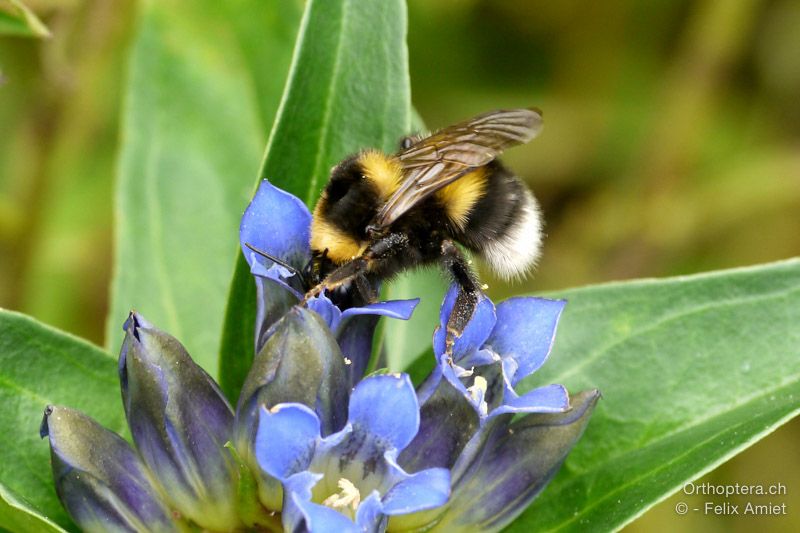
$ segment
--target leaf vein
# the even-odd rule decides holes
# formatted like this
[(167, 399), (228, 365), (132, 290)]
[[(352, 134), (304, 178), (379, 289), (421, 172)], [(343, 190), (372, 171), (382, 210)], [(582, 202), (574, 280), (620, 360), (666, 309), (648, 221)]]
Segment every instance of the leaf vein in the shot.
[(306, 195), (306, 204), (311, 205), (316, 196), (315, 192), (317, 188), (323, 159), (323, 148), (327, 142), (330, 132), (329, 122), (332, 111), (332, 102), (336, 92), (337, 82), (341, 65), (341, 58), (345, 32), (344, 27), (347, 20), (347, 14), (350, 4), (349, 0), (346, 0), (342, 5), (341, 14), (337, 22), (341, 27), (337, 34), (337, 42), (335, 50), (332, 71), (328, 86), (327, 97), (324, 104), (322, 121), (320, 127), (320, 134), (318, 142), (312, 174), (310, 177), (308, 191)]
[(172, 291), (172, 285), (165, 267), (166, 263), (163, 233), (162, 205), (157, 192), (158, 174), (157, 168), (162, 149), (158, 137), (154, 134), (151, 143), (151, 149), (148, 153), (148, 159), (143, 178), (147, 200), (148, 211), (150, 215), (151, 224), (148, 225), (151, 242), (150, 250), (146, 252), (152, 255), (156, 281), (160, 288), (159, 292), (169, 325), (167, 329), (177, 338), (183, 338), (182, 331)]

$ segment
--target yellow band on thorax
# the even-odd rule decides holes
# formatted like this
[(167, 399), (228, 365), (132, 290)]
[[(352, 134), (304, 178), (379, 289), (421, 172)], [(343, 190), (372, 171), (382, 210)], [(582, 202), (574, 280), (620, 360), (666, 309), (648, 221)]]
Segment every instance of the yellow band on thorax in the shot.
[(402, 168), (399, 162), (394, 158), (375, 150), (367, 150), (362, 153), (359, 158), (359, 162), (367, 179), (371, 181), (377, 189), (382, 200), (387, 200), (398, 188), (402, 180)]

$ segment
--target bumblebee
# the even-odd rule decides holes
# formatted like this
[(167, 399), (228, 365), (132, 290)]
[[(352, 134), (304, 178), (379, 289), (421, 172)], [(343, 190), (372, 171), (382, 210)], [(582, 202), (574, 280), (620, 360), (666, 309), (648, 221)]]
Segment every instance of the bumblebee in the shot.
[(437, 263), (442, 264), (461, 289), (447, 327), (448, 346), (461, 334), (476, 305), (480, 288), (473, 270), (456, 243), (483, 259), (496, 274), (507, 279), (523, 276), (535, 263), (539, 255), (542, 241), (540, 211), (533, 195), (524, 184), (496, 159), (506, 148), (528, 142), (541, 131), (542, 114), (536, 109), (512, 109), (489, 112), (423, 137), (407, 137), (402, 141), (400, 151), (392, 156), (376, 150), (365, 150), (350, 156), (333, 168), (330, 178), (314, 210), (310, 241), (312, 257), (304, 277), (313, 284), (306, 297), (354, 285), (361, 301), (375, 301), (377, 283), (407, 269)]
[(536, 263), (542, 241), (540, 212), (535, 198), (525, 185), (496, 159), (506, 148), (528, 142), (541, 131), (542, 114), (533, 108), (490, 111), (424, 137), (406, 137), (395, 155), (369, 149), (349, 156), (332, 169), (330, 178), (314, 210), (310, 234), (311, 260), (301, 276), (309, 287), (306, 299), (325, 291), (332, 296), (355, 298), (358, 303), (376, 301), (379, 282), (407, 269), (425, 265), (442, 264), (461, 288), (447, 326), (448, 349), (460, 334), (474, 311), (481, 288), (468, 260), (457, 247), (457, 243), (484, 260), (495, 273), (507, 279), (523, 276)]

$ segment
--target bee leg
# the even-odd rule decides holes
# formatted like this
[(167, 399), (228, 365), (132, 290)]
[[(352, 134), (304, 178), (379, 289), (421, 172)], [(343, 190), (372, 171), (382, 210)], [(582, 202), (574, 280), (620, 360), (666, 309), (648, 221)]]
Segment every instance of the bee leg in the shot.
[(455, 340), (460, 337), (476, 309), (479, 296), (481, 291), (474, 273), (470, 267), (468, 262), (452, 241), (444, 240), (441, 246), (443, 263), (452, 276), (454, 281), (459, 285), (460, 289), (446, 326), (445, 346), (447, 355), (451, 357)]
[[(358, 289), (369, 301), (375, 301), (377, 296), (371, 288), (366, 293), (359, 284), (369, 285), (366, 275), (369, 271), (380, 270), (382, 264), (393, 256), (405, 250), (408, 245), (408, 237), (397, 232), (386, 236), (373, 243), (361, 256), (357, 257), (338, 267), (321, 282), (306, 293), (304, 299), (305, 303), (312, 297), (319, 295), (322, 291), (333, 289), (354, 280)], [(358, 280), (363, 277), (363, 281)]]
[(308, 291), (303, 299), (305, 303), (311, 298), (320, 294), (325, 290), (332, 290), (354, 279), (362, 277), (366, 274), (369, 263), (366, 257), (363, 255), (353, 259), (337, 268), (320, 283)]
[(363, 273), (356, 276), (355, 279), (356, 286), (363, 300), (367, 303), (374, 303), (378, 301), (378, 294), (370, 283), (366, 276)]

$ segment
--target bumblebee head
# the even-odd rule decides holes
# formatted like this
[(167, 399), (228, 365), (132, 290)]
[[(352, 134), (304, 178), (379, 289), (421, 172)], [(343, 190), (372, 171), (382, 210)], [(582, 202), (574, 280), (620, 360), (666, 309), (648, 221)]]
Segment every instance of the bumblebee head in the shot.
[(394, 183), (400, 181), (400, 167), (392, 158), (378, 151), (368, 150), (350, 156), (332, 169), (330, 178), (314, 210), (310, 242), (314, 266), (323, 277), (331, 268), (344, 263), (361, 254), (369, 243), (371, 235), (367, 228), (390, 193)]
[(303, 275), (309, 286), (306, 288), (308, 289), (322, 282), (328, 274), (335, 270), (336, 266), (328, 257), (328, 248), (321, 251), (313, 250), (311, 258), (303, 271)]

